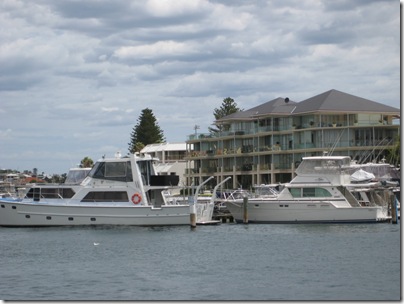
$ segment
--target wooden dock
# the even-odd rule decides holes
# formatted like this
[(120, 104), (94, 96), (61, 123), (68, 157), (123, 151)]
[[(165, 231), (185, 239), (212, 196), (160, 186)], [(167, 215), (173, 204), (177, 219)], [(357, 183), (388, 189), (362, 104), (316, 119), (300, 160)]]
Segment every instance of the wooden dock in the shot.
[(234, 221), (234, 219), (230, 212), (214, 212), (212, 216), (213, 221), (214, 220), (218, 220), (222, 222), (223, 223), (233, 223)]

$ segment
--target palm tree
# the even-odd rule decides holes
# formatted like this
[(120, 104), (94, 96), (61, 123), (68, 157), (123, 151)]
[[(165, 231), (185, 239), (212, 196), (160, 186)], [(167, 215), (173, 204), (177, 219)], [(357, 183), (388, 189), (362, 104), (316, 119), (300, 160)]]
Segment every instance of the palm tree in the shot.
[(94, 163), (92, 159), (86, 156), (86, 157), (83, 158), (80, 163), (80, 168), (90, 168), (92, 167)]

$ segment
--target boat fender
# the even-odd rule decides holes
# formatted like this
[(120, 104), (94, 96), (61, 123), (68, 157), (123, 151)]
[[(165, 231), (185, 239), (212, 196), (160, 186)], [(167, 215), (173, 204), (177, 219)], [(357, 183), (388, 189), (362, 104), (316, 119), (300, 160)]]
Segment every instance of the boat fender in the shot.
[(142, 199), (140, 194), (139, 193), (135, 193), (132, 197), (131, 199), (134, 204), (136, 205), (140, 203)]

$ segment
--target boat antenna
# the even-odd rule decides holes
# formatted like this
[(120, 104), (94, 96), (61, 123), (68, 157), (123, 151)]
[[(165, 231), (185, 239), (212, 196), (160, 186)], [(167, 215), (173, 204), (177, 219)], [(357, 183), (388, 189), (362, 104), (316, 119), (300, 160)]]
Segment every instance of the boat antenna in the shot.
[(359, 163), (365, 163), (366, 160), (379, 148), (379, 152), (376, 157), (377, 158), (379, 157), (384, 150), (385, 149), (380, 149), (383, 145), (389, 145), (392, 143), (392, 139), (390, 140), (389, 140), (386, 138), (384, 138), (370, 151), (366, 154), (365, 155), (366, 151), (363, 152), (364, 154), (360, 160)]
[(332, 155), (334, 151), (337, 146), (337, 145), (340, 141), (344, 132), (345, 132), (345, 129), (344, 129), (338, 134), (337, 138), (334, 143), (329, 152), (330, 152), (330, 156)]

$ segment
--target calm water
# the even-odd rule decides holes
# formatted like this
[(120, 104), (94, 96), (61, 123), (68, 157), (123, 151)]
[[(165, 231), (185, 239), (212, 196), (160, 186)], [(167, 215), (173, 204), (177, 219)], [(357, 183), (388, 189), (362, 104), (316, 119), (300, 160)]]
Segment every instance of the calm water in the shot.
[(401, 296), (401, 266), (400, 225), (385, 224), (307, 225), (263, 225), (223, 224), (218, 226), (199, 226), (193, 231), (189, 226), (156, 228), (126, 227), (51, 228), (0, 228), (1, 255), (0, 298), (4, 300), (216, 300), (399, 300)]

